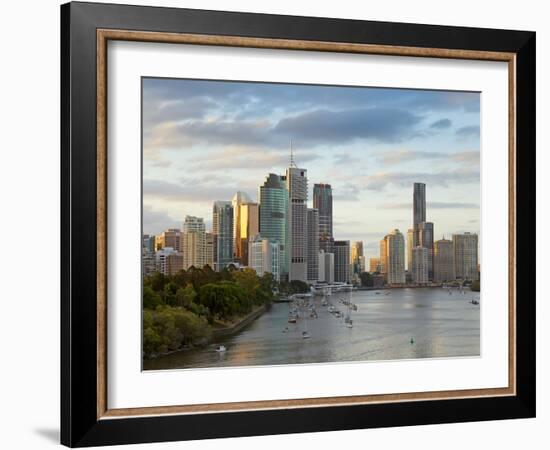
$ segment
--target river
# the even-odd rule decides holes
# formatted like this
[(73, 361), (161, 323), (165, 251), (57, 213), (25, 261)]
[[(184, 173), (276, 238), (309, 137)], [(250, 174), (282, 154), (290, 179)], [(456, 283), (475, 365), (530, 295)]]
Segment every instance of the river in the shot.
[[(346, 309), (339, 299), (350, 300), (357, 305), (357, 311), (352, 311), (353, 328), (346, 328), (343, 319), (338, 319), (321, 304), (322, 298), (312, 299), (319, 318), (298, 319), (296, 324), (288, 323), (289, 303), (276, 303), (265, 313), (240, 332), (205, 347), (181, 351), (144, 362), (144, 370), (150, 370), (214, 367), (378, 360), (387, 360), (443, 357), (474, 356), (480, 355), (480, 306), (469, 303), (473, 298), (479, 299), (479, 293), (466, 291), (463, 295), (453, 288), (452, 295), (444, 288), (404, 288), (374, 291), (337, 292), (327, 299), (343, 313)], [(216, 347), (222, 343), (227, 349), (224, 353), (216, 353)], [(311, 338), (303, 340), (302, 333), (306, 327)]]

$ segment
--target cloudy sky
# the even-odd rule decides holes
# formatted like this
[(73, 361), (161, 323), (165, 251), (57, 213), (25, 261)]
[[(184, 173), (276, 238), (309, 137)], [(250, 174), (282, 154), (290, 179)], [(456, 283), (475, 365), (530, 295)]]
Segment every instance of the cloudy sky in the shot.
[(259, 186), (269, 172), (282, 174), (289, 165), (289, 143), (292, 138), (296, 164), (307, 170), (310, 190), (309, 201), (311, 207), (313, 183), (329, 183), (333, 186), (334, 204), (334, 233), (336, 239), (363, 240), (367, 257), (377, 256), (380, 240), (390, 229), (399, 228), (405, 235), (412, 222), (412, 186), (415, 181), (427, 183), (427, 220), (434, 222), (435, 239), (458, 232), (479, 230), (480, 175), (479, 168), (480, 136), (479, 93), (459, 92), (216, 81), (155, 79), (145, 78), (143, 85), (143, 233), (156, 234), (170, 227), (181, 228), (185, 215), (202, 216), (210, 228), (213, 200), (230, 200), (237, 190), (245, 191), (256, 201)]

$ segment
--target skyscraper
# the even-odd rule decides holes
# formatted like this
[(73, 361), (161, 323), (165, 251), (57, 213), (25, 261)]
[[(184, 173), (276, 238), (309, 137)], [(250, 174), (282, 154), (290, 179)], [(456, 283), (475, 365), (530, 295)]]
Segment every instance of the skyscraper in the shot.
[(413, 254), (412, 261), (412, 278), (414, 283), (419, 284), (424, 284), (428, 282), (428, 249), (422, 246), (418, 246), (413, 248), (412, 253)]
[(254, 269), (259, 276), (263, 276), (266, 272), (272, 274), (277, 281), (281, 280), (279, 271), (280, 267), (280, 254), (278, 242), (273, 242), (266, 238), (263, 238), (257, 235), (248, 239), (248, 255), (250, 268)]
[(217, 241), (214, 234), (206, 231), (205, 236), (205, 259), (204, 264), (209, 266), (211, 269), (215, 270), (215, 261), (214, 257), (215, 253), (214, 249)]
[(288, 279), (289, 269), (290, 246), (289, 211), (289, 194), (282, 177), (271, 173), (266, 178), (265, 182), (259, 189), (259, 198), (260, 202), (259, 217), (259, 222), (260, 234), (263, 238), (267, 238), (274, 242), (278, 242), (280, 252), (280, 274), (282, 279)]
[(350, 277), (350, 241), (344, 240), (340, 241), (334, 241), (334, 282), (349, 282), (351, 278)]
[(233, 261), (234, 251), (234, 243), (233, 239), (234, 225), (233, 207), (231, 202), (227, 201), (216, 201), (213, 205), (213, 216), (212, 231), (215, 236), (216, 247), (214, 251), (214, 263), (216, 271), (220, 271)]
[(183, 226), (183, 268), (186, 270), (192, 266), (198, 268), (202, 268), (205, 264), (205, 226), (203, 218), (192, 216), (186, 216)]
[(413, 202), (413, 229), (420, 223), (426, 221), (426, 185), (423, 183), (414, 183)]
[(241, 207), (243, 204), (252, 203), (252, 199), (245, 192), (239, 191), (233, 196), (231, 203), (233, 210), (233, 253), (232, 257), (234, 261), (242, 262), (241, 260), (243, 251), (247, 251), (247, 246), (245, 249), (243, 246), (240, 238), (241, 236)]
[(417, 225), (417, 234), (418, 238), (416, 246), (422, 246), (428, 250), (428, 276), (431, 281), (433, 278), (433, 255), (434, 233), (434, 224), (431, 222), (422, 222)]
[(384, 277), (384, 279), (387, 279), (386, 274), (387, 276), (387, 263), (388, 247), (388, 243), (386, 238), (387, 236), (380, 241), (380, 249), (379, 253), (380, 257), (379, 260), (380, 272)]
[(255, 236), (259, 234), (259, 203), (246, 203), (240, 205), (238, 208), (239, 212), (238, 214), (240, 223), (238, 229), (237, 241), (238, 241), (236, 254), (240, 263), (244, 265), (248, 265), (248, 248), (249, 250), (248, 242)]
[(412, 274), (413, 247), (414, 249), (414, 229), (408, 229), (407, 234), (407, 271)]
[(163, 231), (160, 235), (156, 236), (156, 240), (157, 250), (163, 248), (168, 247), (173, 248), (176, 252), (181, 252), (182, 248), (181, 234), (181, 230), (177, 229), (168, 229)]
[(334, 283), (334, 253), (326, 253), (322, 248), (319, 252), (319, 270), (318, 281), (323, 282), (330, 284)]
[(371, 257), (369, 261), (369, 272), (372, 273), (379, 273), (382, 271), (381, 268), (380, 258), (372, 257)]
[(434, 242), (434, 280), (438, 282), (452, 281), (456, 279), (455, 264), (455, 256), (452, 240), (442, 239)]
[(318, 280), (319, 270), (319, 217), (317, 209), (308, 209), (307, 212), (307, 279), (309, 283), (313, 283)]
[(359, 275), (364, 268), (364, 264), (363, 259), (364, 259), (363, 246), (363, 241), (354, 241), (352, 244), (351, 249), (350, 262), (352, 270), (352, 274)]
[(332, 199), (332, 189), (330, 184), (314, 184), (313, 193), (313, 207), (319, 211), (319, 238), (320, 242), (319, 247), (328, 253), (332, 252), (333, 236), (333, 215), (332, 208), (333, 204)]
[(456, 278), (466, 280), (478, 280), (478, 274), (477, 268), (478, 262), (478, 234), (467, 233), (461, 234), (453, 234), (453, 241), (455, 258)]
[[(394, 229), (387, 235), (385, 237), (381, 243), (381, 259), (384, 259), (384, 269), (386, 273), (387, 284), (401, 284), (405, 283), (405, 244), (403, 234), (398, 229)], [(382, 250), (386, 254), (382, 255)]]
[(290, 205), (290, 270), (289, 281), (295, 280), (307, 281), (307, 198), (308, 194), (307, 175), (307, 170), (292, 166), (291, 160), (291, 167), (287, 168), (286, 173), (286, 184), (289, 195)]

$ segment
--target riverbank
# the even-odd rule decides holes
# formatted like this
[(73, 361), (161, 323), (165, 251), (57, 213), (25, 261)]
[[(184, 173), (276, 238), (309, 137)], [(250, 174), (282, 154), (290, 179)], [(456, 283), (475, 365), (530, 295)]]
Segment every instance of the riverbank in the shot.
[(233, 335), (241, 331), (264, 313), (270, 305), (262, 305), (253, 309), (251, 312), (244, 316), (239, 318), (235, 321), (225, 325), (218, 325), (211, 328), (211, 333), (209, 338), (206, 338), (193, 345), (185, 346), (178, 349), (152, 355), (148, 357), (144, 357), (144, 361), (149, 361), (177, 353), (186, 351), (202, 347), (205, 347), (214, 341)]
[(235, 322), (230, 325), (225, 326), (221, 328), (214, 328), (212, 332), (212, 336), (210, 340), (217, 339), (229, 336), (236, 333), (240, 331), (264, 313), (267, 309), (266, 305), (261, 305), (245, 316), (239, 319)]

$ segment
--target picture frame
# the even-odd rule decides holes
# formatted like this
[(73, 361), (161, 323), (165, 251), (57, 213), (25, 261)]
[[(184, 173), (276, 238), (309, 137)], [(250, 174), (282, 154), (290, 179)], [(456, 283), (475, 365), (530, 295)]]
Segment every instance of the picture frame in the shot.
[[(72, 2), (61, 6), (61, 432), (61, 444), (73, 447), (307, 432), (535, 417), (535, 248), (533, 242), (535, 231), (535, 32), (319, 18)], [(110, 409), (107, 400), (107, 270), (107, 170), (107, 88), (107, 42), (125, 41), (286, 50), (433, 58), (500, 61), (507, 63), (509, 72), (508, 151), (509, 172), (508, 177), (508, 250), (509, 258), (508, 321), (509, 341), (508, 386), (504, 388), (382, 394), (361, 396), (310, 398), (194, 405), (150, 406), (146, 408)]]

